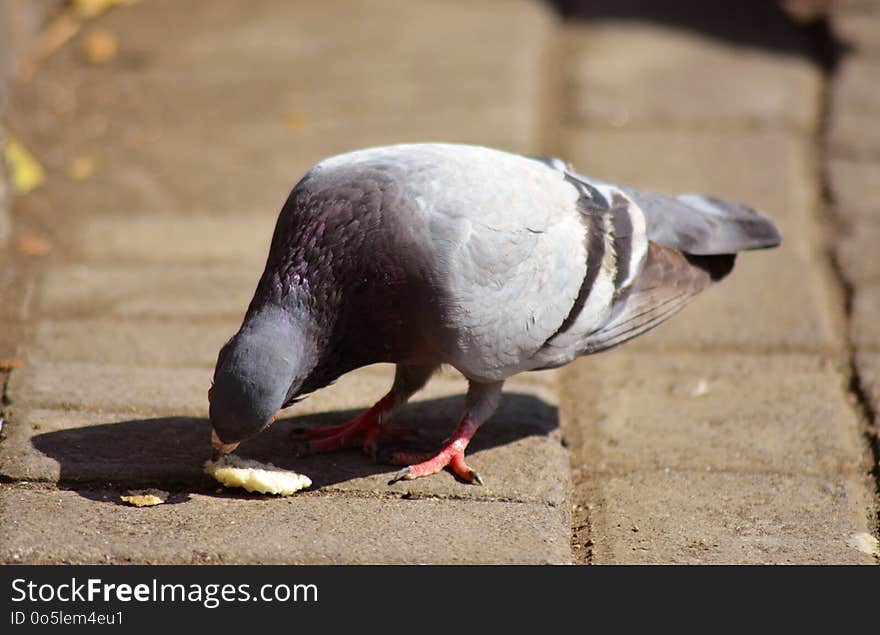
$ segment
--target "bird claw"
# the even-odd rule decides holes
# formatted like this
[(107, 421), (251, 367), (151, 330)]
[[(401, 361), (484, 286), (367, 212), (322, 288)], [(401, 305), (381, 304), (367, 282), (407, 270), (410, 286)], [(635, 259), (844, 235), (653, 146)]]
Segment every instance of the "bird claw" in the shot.
[(415, 477), (411, 475), (411, 470), (410, 466), (407, 466), (397, 472), (388, 483), (389, 486), (394, 484), (402, 480), (411, 480), (415, 478)]
[(444, 469), (450, 472), (460, 481), (468, 484), (483, 485), (483, 481), (479, 473), (468, 466), (464, 459), (463, 450), (455, 449), (451, 445), (447, 445), (440, 452), (433, 456), (424, 457), (419, 455), (403, 453), (395, 453), (392, 457), (392, 462), (400, 464), (414, 463), (405, 467), (395, 474), (388, 484), (391, 485), (402, 480), (411, 480), (439, 472)]

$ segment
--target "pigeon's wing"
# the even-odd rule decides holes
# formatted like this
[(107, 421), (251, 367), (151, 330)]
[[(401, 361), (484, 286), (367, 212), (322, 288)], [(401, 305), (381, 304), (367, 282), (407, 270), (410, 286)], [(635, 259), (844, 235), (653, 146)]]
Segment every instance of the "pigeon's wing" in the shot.
[(627, 294), (616, 302), (608, 322), (585, 338), (579, 346), (578, 354), (591, 354), (614, 347), (652, 329), (682, 309), (694, 296), (731, 271), (735, 258), (734, 253), (709, 256), (695, 256), (651, 242), (644, 265), (632, 287)]

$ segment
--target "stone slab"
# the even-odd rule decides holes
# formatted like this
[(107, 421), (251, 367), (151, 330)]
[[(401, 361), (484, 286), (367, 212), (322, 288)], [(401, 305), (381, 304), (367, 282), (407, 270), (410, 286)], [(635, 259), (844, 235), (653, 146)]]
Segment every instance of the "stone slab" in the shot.
[(846, 229), (840, 233), (835, 245), (835, 253), (837, 262), (846, 280), (850, 285), (859, 286), (880, 283), (880, 221), (879, 216), (877, 220), (860, 220), (848, 225)]
[(205, 265), (181, 266), (168, 264), (144, 266), (72, 265), (54, 267), (47, 272), (37, 298), (37, 315), (57, 319), (158, 318), (215, 320), (219, 318), (241, 321), (258, 282), (263, 267)]
[(615, 352), (583, 359), (569, 369), (571, 384), (595, 384), (593, 395), (567, 409), (581, 427), (583, 436), (592, 436), (583, 469), (592, 474), (648, 470), (749, 472), (856, 478), (870, 470), (857, 411), (846, 398), (847, 371), (818, 356), (777, 354), (769, 356), (690, 354), (630, 354)]
[(831, 107), (828, 137), (829, 147), (833, 155), (845, 157), (871, 160), (876, 161), (880, 160), (880, 131), (876, 125), (876, 114), (880, 106), (880, 59), (870, 60), (862, 56), (853, 56), (842, 63), (837, 75), (831, 99)]
[(880, 222), (880, 201), (875, 193), (877, 184), (880, 180), (880, 162), (863, 161), (832, 158), (827, 162), (830, 179), (830, 186), (832, 193), (836, 212), (847, 222), (854, 222), (861, 219), (865, 219)]
[(849, 545), (854, 536), (863, 533), (873, 534), (875, 527), (870, 515), (873, 505), (870, 483), (865, 479), (823, 478), (775, 474), (655, 471), (647, 470), (616, 476), (599, 477), (591, 498), (593, 505), (593, 563), (602, 564), (876, 564), (876, 558)]
[(308, 495), (280, 498), (192, 494), (175, 495), (169, 503), (143, 509), (118, 504), (119, 491), (58, 491), (6, 485), (0, 489), (0, 558), (4, 563), (55, 564), (129, 564), (567, 564), (570, 560), (567, 511), (538, 504), (390, 498), (386, 499)]
[(201, 215), (181, 216), (156, 215), (150, 216), (124, 215), (99, 217), (79, 225), (64, 240), (67, 244), (67, 253), (79, 262), (124, 265), (143, 263), (215, 264), (220, 265), (241, 264), (249, 271), (259, 270), (266, 260), (280, 205), (278, 210), (219, 216)]
[(15, 370), (9, 383), (8, 394), (12, 406), (98, 412), (104, 411), (137, 414), (167, 414), (202, 416), (207, 413), (207, 393), (212, 375), (212, 368), (160, 368), (126, 366), (87, 362), (50, 363), (34, 365), (27, 364)]
[[(766, 49), (744, 45), (734, 45), (720, 38), (707, 37), (701, 33), (646, 21), (610, 19), (570, 25), (565, 34), (565, 55), (569, 62), (566, 69), (569, 103), (567, 115), (575, 121), (604, 126), (623, 127), (643, 124), (701, 126), (758, 125), (770, 127), (793, 127), (806, 131), (814, 131), (818, 118), (822, 73), (806, 56), (768, 55)], [(803, 51), (809, 50), (804, 40)]]
[(241, 320), (231, 318), (193, 323), (188, 321), (147, 319), (142, 320), (98, 319), (42, 320), (36, 324), (26, 350), (27, 362), (32, 365), (48, 363), (77, 362), (105, 363), (118, 366), (214, 367), (220, 348), (238, 329)]

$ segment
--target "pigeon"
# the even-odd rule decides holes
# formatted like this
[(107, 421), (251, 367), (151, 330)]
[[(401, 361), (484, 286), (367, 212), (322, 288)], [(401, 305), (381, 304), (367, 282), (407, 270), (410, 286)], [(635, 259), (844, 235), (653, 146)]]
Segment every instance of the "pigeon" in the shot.
[(318, 163), (293, 187), (279, 215), (265, 266), (239, 331), (220, 349), (209, 396), (214, 453), (226, 454), (273, 423), (278, 412), (358, 367), (384, 362), (396, 364), (391, 390), (366, 411), (343, 425), (302, 429), (305, 452), (316, 453), (358, 446), (375, 458), (379, 442), (407, 435), (409, 430), (391, 425), (394, 415), (442, 364), (453, 367), (468, 380), (464, 411), (455, 431), (435, 454), (393, 453), (390, 460), (401, 467), (388, 484), (449, 470), (462, 483), (482, 484), (481, 476), (466, 464), (464, 452), (474, 433), (496, 410), (505, 380), (517, 373), (562, 367), (580, 356), (605, 351), (650, 330), (680, 310), (698, 293), (731, 272), (737, 252), (779, 246), (782, 236), (771, 219), (741, 204), (694, 194), (667, 196), (583, 176), (559, 159), (527, 156), (479, 146), (437, 143), (379, 146), (334, 156)]

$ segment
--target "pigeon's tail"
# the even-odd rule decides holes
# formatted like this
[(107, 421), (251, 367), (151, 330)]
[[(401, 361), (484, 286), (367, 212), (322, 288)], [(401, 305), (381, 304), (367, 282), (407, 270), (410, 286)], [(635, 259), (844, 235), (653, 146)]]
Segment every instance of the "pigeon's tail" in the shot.
[(713, 240), (719, 244), (713, 252), (717, 253), (721, 251), (733, 253), (740, 251), (776, 247), (781, 243), (781, 234), (774, 222), (756, 210), (740, 204), (716, 198), (691, 194), (687, 194), (676, 197), (690, 207), (709, 217), (718, 220), (720, 230)]
[(781, 234), (774, 222), (760, 212), (740, 204), (706, 196), (687, 194), (676, 197), (625, 187), (620, 187), (642, 210), (646, 218), (648, 239), (654, 242), (694, 255), (732, 254), (740, 251), (775, 247), (781, 243)]

